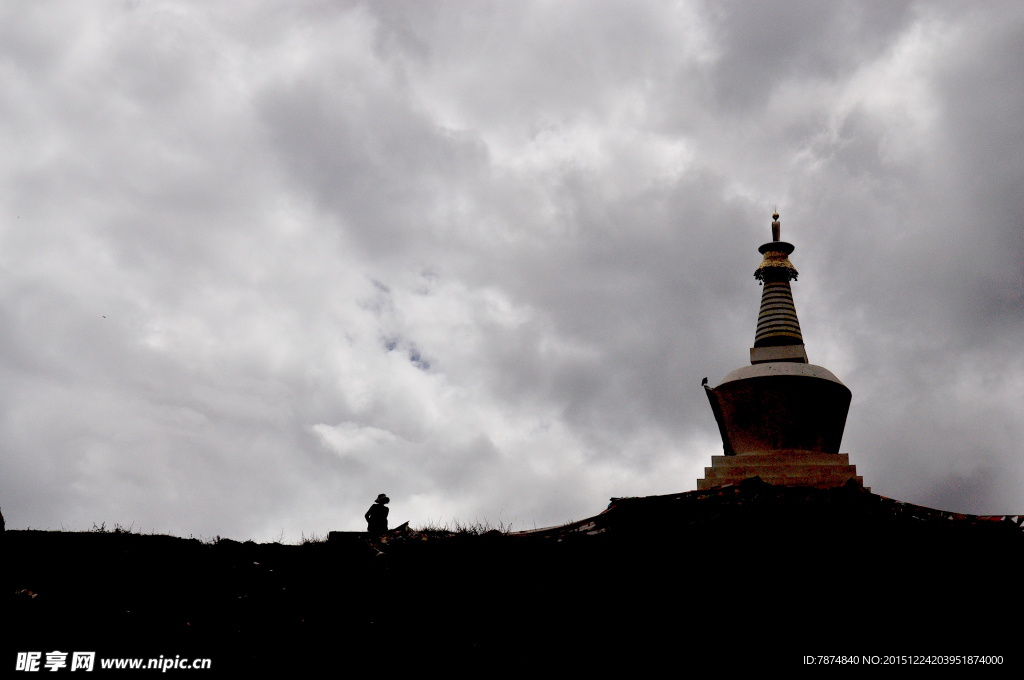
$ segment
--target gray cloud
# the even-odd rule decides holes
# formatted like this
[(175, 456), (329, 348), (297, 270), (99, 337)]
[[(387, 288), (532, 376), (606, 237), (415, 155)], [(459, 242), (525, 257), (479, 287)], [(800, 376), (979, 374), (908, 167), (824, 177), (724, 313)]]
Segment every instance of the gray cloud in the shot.
[(396, 520), (493, 519), (540, 526), (596, 512), (610, 496), (689, 490), (721, 443), (699, 385), (745, 363), (761, 292), (751, 276), (776, 203), (801, 276), (794, 289), (812, 361), (828, 366), (852, 388), (855, 398), (844, 444), (874, 490), (899, 498), (970, 512), (1020, 512), (1024, 424), (1022, 136), (1022, 87), (1014, 71), (1022, 46), (1024, 15), (1013, 3), (976, 6), (876, 3), (747, 5), (600, 3), (259, 3), (230, 11), (169, 3), (102, 6), (11, 4), (0, 14), (0, 168), (6, 189), (0, 197), (0, 501), (10, 526), (86, 527), (102, 520), (182, 533), (261, 538), (359, 526), (365, 506), (382, 490), (392, 497)]

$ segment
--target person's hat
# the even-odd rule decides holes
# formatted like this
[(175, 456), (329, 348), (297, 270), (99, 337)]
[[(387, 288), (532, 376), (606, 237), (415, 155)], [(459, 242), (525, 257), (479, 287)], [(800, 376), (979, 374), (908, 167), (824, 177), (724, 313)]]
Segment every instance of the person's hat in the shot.
[(390, 500), (385, 494), (381, 493), (378, 496), (375, 502), (381, 504), (386, 504), (390, 502)]

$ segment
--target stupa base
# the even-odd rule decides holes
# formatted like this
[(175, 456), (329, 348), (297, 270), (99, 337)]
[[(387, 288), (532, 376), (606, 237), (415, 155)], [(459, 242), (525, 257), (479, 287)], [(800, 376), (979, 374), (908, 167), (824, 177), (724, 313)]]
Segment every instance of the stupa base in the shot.
[(772, 485), (811, 487), (825, 489), (844, 486), (851, 478), (863, 486), (863, 478), (857, 475), (855, 466), (849, 464), (849, 455), (844, 453), (837, 454), (792, 450), (761, 452), (727, 456), (712, 456), (712, 467), (705, 467), (705, 478), (697, 480), (697, 490), (704, 490), (727, 484), (736, 484), (755, 476)]

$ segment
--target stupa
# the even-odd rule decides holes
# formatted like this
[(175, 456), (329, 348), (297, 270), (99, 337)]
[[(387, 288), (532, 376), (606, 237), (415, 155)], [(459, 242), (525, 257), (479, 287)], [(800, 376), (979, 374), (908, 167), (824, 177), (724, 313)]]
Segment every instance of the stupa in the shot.
[(851, 391), (829, 370), (809, 363), (789, 282), (797, 279), (798, 272), (788, 258), (796, 247), (780, 239), (781, 227), (777, 211), (772, 217), (772, 241), (759, 247), (763, 259), (753, 275), (764, 286), (750, 365), (732, 371), (715, 388), (703, 384), (723, 441), (724, 456), (712, 456), (712, 467), (705, 467), (705, 476), (696, 483), (699, 491), (756, 477), (775, 485), (829, 488), (846, 485), (851, 479), (864, 485), (847, 455), (839, 450), (852, 397)]

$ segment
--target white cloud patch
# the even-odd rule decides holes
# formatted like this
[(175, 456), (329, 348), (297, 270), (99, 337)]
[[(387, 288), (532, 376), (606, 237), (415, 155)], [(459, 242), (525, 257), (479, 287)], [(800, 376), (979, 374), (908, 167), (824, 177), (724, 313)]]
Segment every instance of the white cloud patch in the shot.
[(343, 457), (373, 456), (384, 452), (390, 445), (400, 441), (395, 435), (385, 430), (367, 426), (360, 427), (357, 423), (345, 422), (335, 426), (319, 424), (313, 426), (313, 430), (320, 436), (325, 446), (334, 451)]

